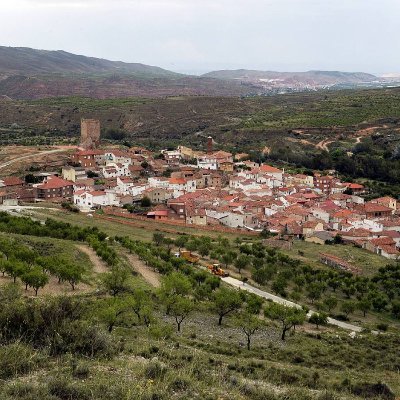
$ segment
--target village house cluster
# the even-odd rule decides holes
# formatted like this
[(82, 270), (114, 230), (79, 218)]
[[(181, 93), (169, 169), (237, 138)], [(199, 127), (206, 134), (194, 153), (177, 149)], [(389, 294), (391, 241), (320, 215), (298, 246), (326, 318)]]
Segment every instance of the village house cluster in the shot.
[[(210, 137), (206, 152), (197, 152), (181, 145), (175, 150), (167, 150), (155, 154), (140, 146), (123, 150), (112, 148), (101, 149), (93, 148), (77, 150), (71, 157), (70, 164), (63, 167), (60, 174), (36, 173), (34, 177), (37, 183), (27, 183), (18, 177), (5, 177), (0, 179), (0, 203), (11, 204), (16, 201), (25, 202), (35, 201), (58, 202), (69, 202), (85, 213), (97, 208), (124, 207), (143, 204), (143, 198), (151, 206), (144, 211), (146, 218), (208, 227), (218, 226), (253, 231), (266, 231), (286, 239), (298, 238), (321, 244), (334, 241), (336, 237), (391, 259), (400, 258), (400, 214), (397, 201), (389, 196), (366, 202), (362, 196), (366, 189), (360, 184), (342, 182), (335, 176), (289, 174), (273, 166), (246, 161), (246, 154), (233, 155), (224, 151), (213, 151)], [(137, 207), (143, 213), (144, 209)]]

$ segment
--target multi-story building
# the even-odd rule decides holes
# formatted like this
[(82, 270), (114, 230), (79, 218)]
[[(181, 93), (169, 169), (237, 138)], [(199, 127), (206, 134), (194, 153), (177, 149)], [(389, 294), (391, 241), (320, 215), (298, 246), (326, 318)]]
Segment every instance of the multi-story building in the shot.
[(35, 185), (37, 195), (37, 199), (51, 201), (56, 201), (62, 199), (70, 200), (73, 196), (73, 182), (60, 178), (56, 176), (52, 176), (47, 178), (45, 182), (41, 184)]

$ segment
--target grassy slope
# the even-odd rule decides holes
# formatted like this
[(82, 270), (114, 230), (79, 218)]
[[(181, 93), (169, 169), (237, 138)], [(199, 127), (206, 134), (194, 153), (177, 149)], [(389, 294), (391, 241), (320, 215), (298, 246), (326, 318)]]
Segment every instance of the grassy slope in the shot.
[[(132, 399), (253, 399), (288, 400), (357, 399), (344, 390), (346, 380), (354, 384), (365, 382), (373, 383), (384, 381), (399, 395), (400, 382), (395, 371), (399, 355), (398, 336), (389, 333), (379, 337), (366, 333), (352, 340), (347, 333), (325, 328), (318, 330), (309, 325), (300, 329), (283, 344), (279, 338), (279, 325), (270, 321), (253, 337), (253, 349), (248, 351), (243, 347), (244, 335), (235, 325), (232, 317), (227, 317), (222, 327), (217, 326), (216, 315), (202, 308), (184, 321), (182, 332), (160, 339), (143, 327), (138, 325), (133, 315), (121, 320), (113, 334), (115, 340), (120, 343), (121, 352), (113, 360), (76, 358), (78, 365), (88, 367), (89, 373), (88, 378), (72, 378), (71, 355), (54, 359), (42, 354), (40, 363), (35, 366), (30, 374), (5, 381), (0, 381), (0, 394), (4, 400), (34, 399), (35, 393), (46, 391), (47, 383), (54, 378), (59, 386), (64, 379), (71, 383), (77, 393), (93, 392), (95, 397), (80, 395), (76, 398), (96, 400), (117, 398)], [(49, 251), (61, 251), (76, 257), (74, 242), (12, 235), (19, 240), (38, 248), (39, 243), (45, 243)], [(150, 240), (151, 231), (126, 229), (119, 224), (110, 223), (108, 233), (115, 232), (144, 240)], [(87, 315), (93, 324), (98, 323), (97, 314), (103, 307), (104, 298), (100, 295), (93, 295)], [(80, 225), (95, 224), (102, 229), (108, 226), (97, 225), (98, 221), (84, 216), (60, 213), (60, 218)], [(155, 310), (157, 318), (163, 320), (166, 325), (174, 326), (173, 319), (165, 315), (159, 304)], [(153, 290), (139, 276), (132, 280), (133, 286)], [(31, 397), (15, 396), (15, 393), (23, 393), (29, 383)], [(341, 393), (332, 394), (333, 389), (342, 389)], [(5, 395), (11, 392), (13, 396)], [(331, 394), (327, 395), (325, 389)]]
[[(195, 133), (202, 131), (203, 135), (212, 134), (218, 144), (227, 148), (236, 147), (255, 150), (254, 143), (258, 143), (259, 149), (266, 145), (273, 146), (290, 138), (292, 148), (304, 148), (306, 139), (313, 145), (326, 138), (342, 135), (341, 141), (351, 141), (359, 127), (375, 126), (381, 119), (400, 118), (400, 89), (305, 93), (257, 98), (187, 97), (160, 99), (118, 99), (96, 100), (85, 98), (61, 98), (40, 100), (28, 102), (0, 101), (0, 127), (9, 128), (12, 123), (16, 122), (28, 132), (33, 129), (39, 132), (49, 131), (65, 135), (77, 135), (79, 131), (79, 121), (82, 116), (99, 118), (104, 131), (111, 128), (123, 130), (132, 142), (156, 145), (160, 146), (158, 139), (163, 138), (161, 145), (184, 143), (201, 148), (204, 144), (204, 138)], [(304, 129), (301, 136), (288, 132), (293, 129)], [(8, 132), (2, 132), (3, 137)]]
[[(95, 400), (120, 398), (129, 399), (253, 399), (288, 400), (357, 399), (345, 391), (345, 380), (354, 384), (365, 382), (375, 383), (381, 381), (388, 383), (396, 393), (400, 393), (400, 387), (397, 373), (392, 368), (398, 361), (398, 339), (390, 334), (379, 337), (367, 335), (351, 340), (347, 333), (335, 332), (323, 329), (316, 330), (307, 325), (305, 333), (302, 329), (284, 343), (280, 342), (278, 327), (270, 322), (253, 337), (253, 350), (247, 351), (243, 346), (244, 336), (233, 324), (233, 320), (227, 317), (222, 327), (217, 326), (215, 316), (205, 311), (192, 314), (184, 324), (182, 333), (161, 339), (154, 336), (144, 326), (120, 327), (113, 332), (114, 339), (121, 342), (122, 353), (110, 360), (105, 359), (95, 360), (76, 358), (77, 365), (85, 365), (89, 370), (89, 378), (71, 378), (71, 356), (63, 356), (56, 360), (50, 359), (27, 376), (0, 383), (0, 390), (8, 391), (18, 382), (43, 387), (52, 379), (63, 378), (72, 381), (77, 393), (84, 390), (98, 394), (93, 397), (81, 397)], [(331, 394), (334, 388), (342, 388), (342, 392), (335, 395)], [(172, 326), (174, 322), (166, 317), (165, 323)], [(8, 400), (12, 397), (1, 397)], [(326, 388), (330, 395), (326, 395)]]

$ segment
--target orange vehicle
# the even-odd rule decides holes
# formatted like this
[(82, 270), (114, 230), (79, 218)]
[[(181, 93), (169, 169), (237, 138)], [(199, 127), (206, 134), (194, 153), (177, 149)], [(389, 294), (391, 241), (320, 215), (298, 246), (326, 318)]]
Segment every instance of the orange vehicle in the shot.
[(180, 254), (180, 257), (191, 263), (196, 263), (199, 261), (199, 257), (194, 255), (189, 251), (180, 251), (179, 256)]
[(210, 271), (213, 274), (217, 276), (226, 277), (230, 275), (222, 269), (219, 264), (210, 264), (206, 266)]

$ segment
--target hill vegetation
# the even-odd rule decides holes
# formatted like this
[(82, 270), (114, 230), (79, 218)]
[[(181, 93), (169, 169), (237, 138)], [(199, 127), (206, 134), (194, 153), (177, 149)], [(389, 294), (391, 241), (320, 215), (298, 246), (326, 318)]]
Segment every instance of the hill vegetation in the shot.
[[(282, 90), (289, 91), (306, 91), (314, 88), (341, 85), (352, 87), (366, 83), (372, 87), (384, 84), (372, 75), (361, 73), (346, 73), (334, 71), (312, 71), (300, 73), (287, 73), (252, 71), (215, 71), (199, 77), (179, 74), (158, 67), (135, 63), (127, 63), (77, 55), (60, 50), (56, 51), (40, 50), (22, 47), (8, 47), (0, 46), (0, 98), (25, 99), (36, 99), (65, 96), (82, 96), (101, 99), (108, 98), (145, 97), (152, 98), (183, 95), (226, 96), (260, 95), (278, 93)], [(266, 81), (272, 81), (273, 85), (266, 84)]]
[[(355, 337), (326, 326), (326, 318), (321, 312), (307, 323), (304, 310), (275, 305), (243, 291), (232, 291), (217, 278), (170, 254), (171, 246), (209, 248), (212, 252), (223, 251), (227, 254), (235, 249), (242, 254), (261, 259), (261, 251), (272, 266), (270, 250), (258, 243), (248, 255), (239, 241), (230, 242), (222, 238), (180, 236), (173, 241), (154, 233), (153, 244), (120, 237), (106, 239), (103, 232), (48, 220), (45, 225), (24, 218), (1, 215), (0, 231), (23, 232), (21, 251), (11, 256), (22, 260), (25, 246), (35, 238), (42, 241), (47, 235), (76, 243), (94, 235), (99, 239), (98, 255), (103, 255), (101, 249), (109, 248), (118, 254), (114, 262), (108, 262), (110, 269), (98, 283), (98, 290), (82, 296), (23, 297), (18, 281), (0, 286), (0, 297), (3, 305), (0, 312), (0, 396), (6, 400), (31, 400), (39, 398), (46, 400), (151, 399), (269, 399), (273, 400), (380, 399), (394, 399), (400, 389), (397, 378), (398, 362), (398, 335), (394, 324), (386, 332), (376, 335), (365, 332)], [(150, 286), (133, 274), (128, 265), (122, 262), (123, 249), (136, 254), (143, 262), (160, 273), (161, 285), (159, 289)], [(280, 269), (281, 260), (276, 259), (276, 267)]]
[(370, 82), (380, 80), (375, 75), (359, 72), (322, 71), (292, 72), (263, 71), (240, 69), (238, 70), (229, 70), (213, 71), (205, 74), (202, 76), (212, 78), (247, 81), (251, 82), (264, 81), (270, 82), (275, 81), (276, 85), (283, 86), (286, 84), (309, 85), (318, 86), (329, 86), (339, 84), (351, 83), (353, 84)]
[(39, 50), (22, 47), (10, 47), (0, 46), (0, 74), (7, 75), (29, 75), (68, 74), (68, 75), (79, 74), (103, 74), (124, 73), (133, 75), (155, 77), (174, 77), (179, 76), (179, 74), (157, 67), (136, 63), (126, 63), (118, 61), (113, 61), (69, 53), (61, 50), (55, 51)]

